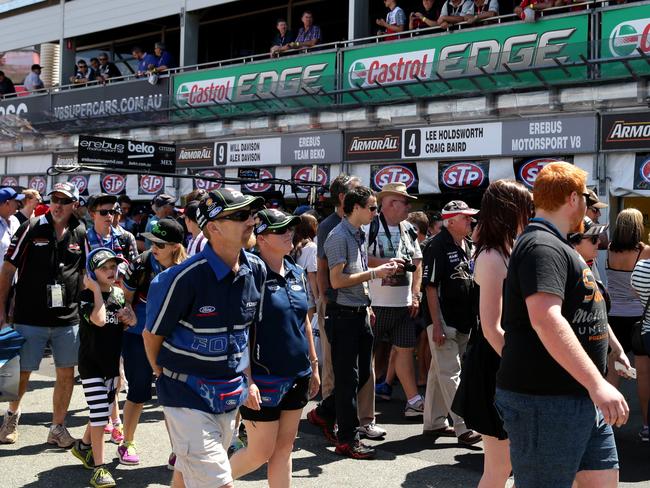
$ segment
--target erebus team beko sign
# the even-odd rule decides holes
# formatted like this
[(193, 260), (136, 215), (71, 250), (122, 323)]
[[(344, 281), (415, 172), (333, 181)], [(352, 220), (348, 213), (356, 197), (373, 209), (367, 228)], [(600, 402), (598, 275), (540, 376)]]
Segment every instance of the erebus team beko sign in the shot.
[(79, 136), (78, 158), (80, 165), (106, 166), (107, 167), (140, 170), (147, 170), (171, 173), (175, 172), (176, 149), (174, 144), (164, 144), (89, 136)]

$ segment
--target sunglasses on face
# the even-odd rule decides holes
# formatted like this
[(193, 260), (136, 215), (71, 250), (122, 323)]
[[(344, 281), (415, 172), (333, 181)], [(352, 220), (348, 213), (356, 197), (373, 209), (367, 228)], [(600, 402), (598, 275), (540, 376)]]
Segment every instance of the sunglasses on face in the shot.
[(283, 228), (269, 230), (263, 233), (267, 234), (284, 235), (288, 233), (294, 234), (296, 228), (292, 227), (285, 227)]
[(76, 200), (74, 200), (70, 198), (62, 198), (54, 196), (51, 196), (51, 203), (56, 204), (63, 205), (67, 205), (71, 204)]
[(241, 210), (225, 216), (221, 217), (216, 220), (228, 220), (238, 222), (244, 222), (253, 216), (253, 212), (250, 208), (245, 210)]
[(98, 214), (105, 217), (105, 216), (109, 215), (113, 216), (117, 214), (117, 211), (113, 209), (102, 209), (96, 211)]
[(378, 207), (378, 206), (374, 205), (376, 206), (368, 206), (367, 209), (371, 211), (372, 212), (373, 212), (377, 211)]
[(153, 244), (156, 248), (161, 249), (165, 249), (168, 244), (169, 243), (165, 243), (153, 242)]

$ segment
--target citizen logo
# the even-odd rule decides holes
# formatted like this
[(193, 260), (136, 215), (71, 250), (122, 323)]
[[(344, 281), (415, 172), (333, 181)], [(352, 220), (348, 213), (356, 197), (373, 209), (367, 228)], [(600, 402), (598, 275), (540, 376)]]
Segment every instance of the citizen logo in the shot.
[(350, 143), (349, 152), (354, 153), (369, 153), (393, 151), (398, 151), (399, 147), (399, 136), (387, 135), (381, 137), (354, 137)]

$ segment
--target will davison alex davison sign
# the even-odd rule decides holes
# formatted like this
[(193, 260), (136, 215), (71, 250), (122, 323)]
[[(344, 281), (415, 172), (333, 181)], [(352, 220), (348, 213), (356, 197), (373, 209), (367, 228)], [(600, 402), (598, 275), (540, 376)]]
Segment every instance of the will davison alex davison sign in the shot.
[(114, 168), (145, 170), (174, 173), (176, 160), (176, 148), (174, 144), (165, 144), (88, 136), (80, 136), (78, 147), (78, 162), (82, 165), (104, 166)]
[[(650, 67), (642, 57), (638, 50), (646, 55), (650, 55), (650, 5), (632, 5), (628, 7), (609, 10), (601, 12), (601, 30), (602, 34), (601, 49), (601, 58), (610, 58), (614, 59), (631, 56), (636, 56), (641, 59), (628, 61), (630, 67), (638, 74), (650, 74)], [(601, 77), (606, 78), (624, 77), (629, 78), (631, 74), (624, 64), (620, 63), (602, 63), (601, 68)]]
[[(502, 86), (537, 86), (542, 83), (530, 72), (518, 73), (518, 79), (507, 73), (505, 65), (512, 70), (556, 66), (555, 59), (564, 64), (580, 61), (580, 54), (588, 56), (588, 14), (580, 14), (561, 18), (545, 18), (535, 23), (518, 23), (459, 31), (449, 34), (376, 44), (368, 47), (352, 48), (344, 52), (342, 88), (351, 89), (369, 89), (381, 86), (385, 88), (367, 92), (373, 99), (382, 100), (396, 95), (405, 96), (401, 89), (389, 88), (394, 85), (408, 83), (408, 92), (415, 96), (428, 96), (450, 91), (449, 87), (441, 83), (422, 86), (418, 80), (431, 81), (438, 77), (449, 78), (481, 74), (483, 70), (490, 74), (498, 74), (494, 79)], [(544, 71), (543, 77), (550, 81), (569, 78), (585, 79), (587, 74), (584, 67), (568, 67), (569, 76), (560, 69)], [(451, 82), (453, 90), (477, 90), (469, 80), (455, 80)], [(479, 83), (486, 88), (495, 87), (491, 80), (480, 78)]]
[(302, 96), (300, 103), (287, 100), (283, 103), (298, 107), (326, 105), (330, 98), (316, 95), (320, 90), (331, 91), (334, 86), (336, 53), (325, 53), (298, 56), (221, 68), (184, 73), (173, 76), (173, 100), (175, 105), (182, 109), (199, 109), (201, 114), (209, 116), (222, 109), (233, 102), (252, 102), (238, 105), (238, 111), (253, 111), (260, 102), (260, 98), (267, 101), (279, 98), (298, 95)]

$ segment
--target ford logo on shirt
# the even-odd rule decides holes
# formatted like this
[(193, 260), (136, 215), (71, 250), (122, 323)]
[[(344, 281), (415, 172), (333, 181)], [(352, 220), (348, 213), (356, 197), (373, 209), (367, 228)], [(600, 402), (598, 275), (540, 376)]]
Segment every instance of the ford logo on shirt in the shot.
[(199, 312), (205, 314), (214, 312), (216, 309), (215, 307), (211, 306), (204, 306), (199, 309)]

